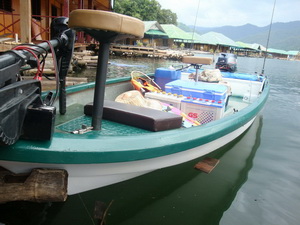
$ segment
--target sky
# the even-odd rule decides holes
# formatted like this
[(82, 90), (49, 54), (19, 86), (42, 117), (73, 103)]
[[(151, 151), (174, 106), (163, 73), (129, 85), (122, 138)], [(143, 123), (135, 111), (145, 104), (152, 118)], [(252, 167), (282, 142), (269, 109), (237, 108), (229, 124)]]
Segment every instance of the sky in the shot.
[[(199, 4), (198, 17), (197, 15), (196, 26), (205, 27), (217, 27), (229, 25), (234, 26), (241, 26), (249, 23), (261, 27), (269, 25), (271, 20), (274, 3), (275, 0), (156, 0), (159, 2), (163, 9), (168, 9), (177, 14), (178, 20), (176, 21), (189, 25), (194, 25), (197, 13), (198, 5)], [(276, 0), (275, 10), (274, 12), (273, 23), (278, 22), (300, 21), (300, 0)]]

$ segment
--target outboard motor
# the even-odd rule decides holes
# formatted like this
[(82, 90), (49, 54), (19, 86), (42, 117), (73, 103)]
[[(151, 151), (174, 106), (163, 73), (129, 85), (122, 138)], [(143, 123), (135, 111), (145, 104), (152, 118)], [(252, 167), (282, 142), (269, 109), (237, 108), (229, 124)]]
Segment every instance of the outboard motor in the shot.
[(218, 69), (222, 71), (235, 72), (237, 69), (237, 56), (235, 54), (229, 53), (220, 53), (219, 58), (218, 56), (217, 62), (215, 68)]
[[(40, 65), (44, 63), (49, 50), (53, 53), (59, 65), (57, 69), (59, 68), (60, 103), (65, 107), (65, 78), (72, 56), (73, 46), (75, 38), (75, 31), (68, 28), (68, 18), (56, 18), (51, 26), (52, 36), (52, 40), (41, 43), (37, 45), (30, 44), (17, 46), (12, 50), (6, 52), (0, 55), (0, 145), (12, 145), (20, 138), (30, 140), (34, 140), (47, 141), (51, 140), (54, 130), (56, 108), (53, 104), (57, 95), (58, 89), (54, 95), (51, 91), (45, 98), (42, 98), (41, 85), (41, 79), (43, 66)], [(39, 69), (34, 80), (22, 80), (22, 71), (36, 67)]]

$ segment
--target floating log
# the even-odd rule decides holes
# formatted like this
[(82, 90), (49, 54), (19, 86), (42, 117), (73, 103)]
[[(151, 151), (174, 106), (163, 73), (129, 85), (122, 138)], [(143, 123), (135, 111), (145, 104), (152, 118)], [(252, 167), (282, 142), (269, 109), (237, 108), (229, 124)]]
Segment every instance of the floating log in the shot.
[(96, 60), (97, 61), (98, 60), (98, 56), (86, 55), (85, 55), (81, 57), (83, 58), (81, 59), (86, 60)]
[(16, 46), (18, 45), (18, 44), (10, 42), (11, 43), (3, 42), (5, 43), (0, 43), (0, 52), (2, 52), (10, 50)]
[[(66, 85), (67, 87), (70, 86), (76, 85), (78, 84), (87, 83), (88, 79), (86, 78), (76, 78), (72, 77), (74, 78), (67, 77), (66, 81)], [(52, 80), (48, 80), (44, 79), (41, 83), (42, 83), (42, 90), (44, 91), (51, 90), (55, 89), (56, 85), (56, 81)]]
[(0, 203), (4, 203), (14, 201), (21, 201), (44, 202), (62, 202), (66, 201), (67, 197), (67, 183), (68, 175), (67, 171), (59, 169), (33, 169), (30, 174), (15, 174), (0, 166)]
[[(54, 67), (52, 68), (46, 68), (43, 70), (43, 74), (47, 74), (45, 75), (51, 74), (55, 74)], [(24, 71), (24, 74), (28, 75), (31, 74), (33, 75), (37, 73), (37, 69), (29, 69), (31, 70)]]
[(87, 59), (81, 59), (83, 60), (79, 60), (77, 61), (78, 65), (82, 66), (90, 64), (97, 64), (97, 60)]
[(92, 55), (95, 53), (93, 51), (89, 51), (85, 50), (86, 51), (75, 51), (72, 53), (76, 56), (81, 56)]
[(206, 157), (208, 158), (206, 158), (200, 162), (195, 165), (194, 168), (202, 171), (206, 173), (209, 173), (216, 167), (220, 160), (212, 158)]

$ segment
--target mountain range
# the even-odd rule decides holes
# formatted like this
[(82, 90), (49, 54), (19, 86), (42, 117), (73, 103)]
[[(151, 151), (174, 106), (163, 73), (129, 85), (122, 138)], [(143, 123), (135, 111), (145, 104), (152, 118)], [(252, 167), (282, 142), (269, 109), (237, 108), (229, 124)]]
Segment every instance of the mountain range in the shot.
[[(195, 32), (201, 35), (208, 32), (217, 32), (222, 34), (235, 41), (239, 41), (252, 44), (255, 43), (260, 44), (267, 47), (267, 43), (269, 31), (270, 31), (270, 35), (269, 43), (268, 47), (287, 51), (291, 50), (300, 51), (300, 21), (294, 21), (292, 22), (283, 23), (281, 22), (273, 23), (270, 30), (270, 25), (262, 27), (250, 24), (246, 24), (242, 26), (233, 26), (211, 27), (195, 27)], [(194, 27), (179, 23), (178, 27), (185, 31), (190, 32), (194, 31)]]

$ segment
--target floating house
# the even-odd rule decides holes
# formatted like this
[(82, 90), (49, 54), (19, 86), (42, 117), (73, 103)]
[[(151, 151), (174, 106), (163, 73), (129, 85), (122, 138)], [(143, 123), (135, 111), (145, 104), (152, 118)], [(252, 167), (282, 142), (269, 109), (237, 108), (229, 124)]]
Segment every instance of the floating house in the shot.
[(295, 60), (300, 60), (300, 51), (288, 51), (287, 53), (288, 55), (288, 59)]
[(246, 56), (257, 56), (261, 57), (264, 51), (265, 53), (267, 48), (262, 45), (256, 43), (252, 44), (242, 42), (238, 41), (239, 42), (236, 42), (240, 47), (235, 48), (235, 50), (239, 55)]
[(168, 46), (168, 41), (169, 37), (168, 35), (162, 27), (157, 21), (144, 21), (145, 29), (144, 37), (143, 40), (142, 40), (145, 45), (149, 45), (153, 47), (158, 46)]
[(218, 52), (227, 52), (233, 50), (233, 48), (239, 47), (239, 46), (236, 42), (231, 39), (220, 33), (214, 32), (209, 32), (202, 35), (201, 36), (202, 39), (206, 40), (207, 43), (214, 47), (209, 51)]

